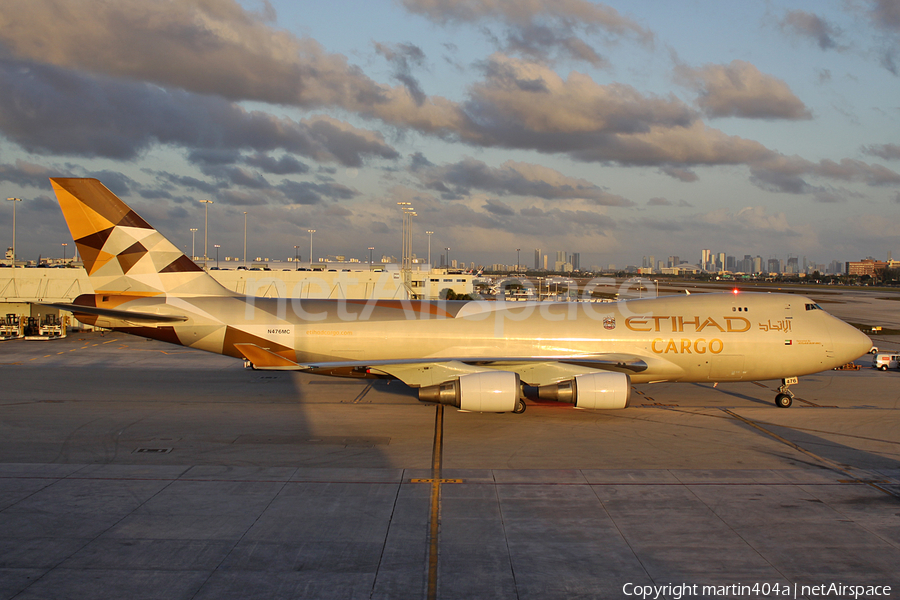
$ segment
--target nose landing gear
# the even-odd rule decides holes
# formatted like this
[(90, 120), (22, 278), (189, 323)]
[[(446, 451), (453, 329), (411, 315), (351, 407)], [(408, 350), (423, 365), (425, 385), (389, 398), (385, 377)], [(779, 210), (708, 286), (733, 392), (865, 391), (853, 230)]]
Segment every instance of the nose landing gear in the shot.
[(775, 405), (781, 408), (789, 408), (792, 404), (794, 394), (790, 391), (789, 386), (798, 383), (798, 378), (795, 377), (782, 379), (782, 384), (778, 389), (779, 393), (775, 396)]

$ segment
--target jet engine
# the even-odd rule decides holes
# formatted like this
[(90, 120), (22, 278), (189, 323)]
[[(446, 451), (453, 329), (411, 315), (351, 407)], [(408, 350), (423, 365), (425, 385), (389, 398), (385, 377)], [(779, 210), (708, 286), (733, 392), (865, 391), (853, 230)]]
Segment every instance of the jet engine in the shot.
[(600, 372), (578, 375), (573, 379), (550, 385), (545, 385), (538, 388), (539, 398), (563, 402), (572, 403), (578, 408), (595, 409), (621, 409), (627, 407), (629, 403), (631, 390), (630, 379), (627, 374), (615, 372)]
[(459, 379), (436, 385), (419, 388), (419, 401), (430, 402), (454, 406), (466, 411), (481, 412), (514, 412), (519, 401), (520, 381), (517, 373), (503, 371), (490, 371), (461, 375)]

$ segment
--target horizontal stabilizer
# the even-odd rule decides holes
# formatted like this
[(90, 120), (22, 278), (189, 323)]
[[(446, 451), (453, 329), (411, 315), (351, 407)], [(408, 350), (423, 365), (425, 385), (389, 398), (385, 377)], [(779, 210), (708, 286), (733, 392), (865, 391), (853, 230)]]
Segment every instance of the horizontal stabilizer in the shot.
[(188, 320), (188, 317), (180, 315), (166, 315), (151, 313), (146, 313), (123, 310), (86, 306), (68, 303), (41, 303), (40, 306), (45, 306), (52, 307), (71, 312), (74, 314), (92, 315), (120, 320), (135, 323), (146, 324), (183, 322)]
[(243, 355), (243, 357), (251, 363), (255, 369), (264, 370), (299, 370), (303, 368), (301, 365), (269, 350), (261, 347), (255, 344), (247, 343), (234, 343), (235, 349)]

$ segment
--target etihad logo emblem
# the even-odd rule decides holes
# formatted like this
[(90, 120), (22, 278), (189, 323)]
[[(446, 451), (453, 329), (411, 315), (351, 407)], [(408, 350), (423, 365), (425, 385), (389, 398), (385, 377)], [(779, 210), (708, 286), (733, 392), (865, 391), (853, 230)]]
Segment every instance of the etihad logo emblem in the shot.
[(605, 329), (609, 330), (613, 330), (616, 326), (616, 322), (615, 317), (605, 317), (603, 320), (603, 325)]

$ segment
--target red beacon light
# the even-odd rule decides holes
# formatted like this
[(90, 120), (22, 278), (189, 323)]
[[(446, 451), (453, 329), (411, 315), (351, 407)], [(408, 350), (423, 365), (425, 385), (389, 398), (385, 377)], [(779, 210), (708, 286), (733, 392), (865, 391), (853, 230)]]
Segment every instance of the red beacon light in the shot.
[(737, 295), (739, 293), (739, 289), (735, 288), (732, 290), (733, 294)]

